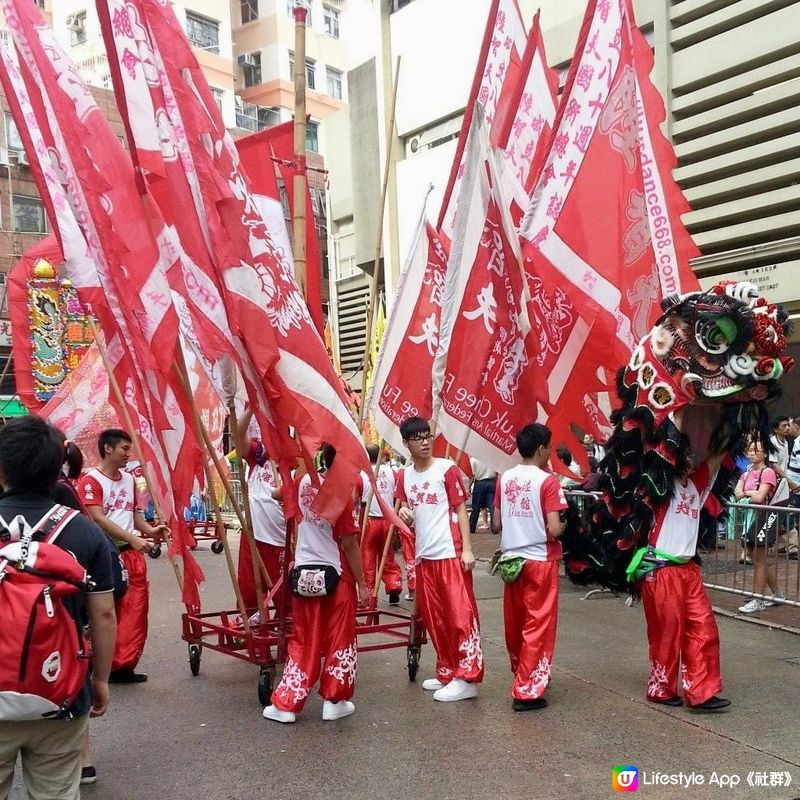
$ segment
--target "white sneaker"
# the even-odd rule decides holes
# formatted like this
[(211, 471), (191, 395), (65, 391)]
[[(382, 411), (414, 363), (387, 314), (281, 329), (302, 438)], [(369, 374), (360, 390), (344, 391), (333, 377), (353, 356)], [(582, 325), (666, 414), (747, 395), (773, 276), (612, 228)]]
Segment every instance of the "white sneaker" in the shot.
[(403, 598), (407, 601), (412, 601), (416, 598), (413, 592), (408, 592)]
[(442, 688), (447, 685), (434, 678), (423, 680), (422, 686), (423, 690), (428, 691), (436, 691)]
[(445, 702), (457, 701), (477, 697), (477, 684), (468, 682), (461, 679), (455, 679), (434, 693), (434, 700)]
[(322, 719), (326, 721), (333, 721), (353, 714), (355, 710), (355, 706), (352, 702), (345, 700), (333, 702), (326, 699), (323, 704)]
[(296, 716), (294, 712), (282, 710), (273, 705), (266, 706), (262, 712), (263, 718), (286, 724), (293, 723), (296, 721)]
[(767, 602), (754, 598), (737, 610), (741, 613), (746, 614), (756, 613), (762, 611), (767, 608), (769, 604)]
[(762, 601), (765, 607), (770, 607), (774, 606), (779, 603), (783, 602), (786, 598), (784, 593), (779, 592), (774, 594), (770, 600), (766, 600)]

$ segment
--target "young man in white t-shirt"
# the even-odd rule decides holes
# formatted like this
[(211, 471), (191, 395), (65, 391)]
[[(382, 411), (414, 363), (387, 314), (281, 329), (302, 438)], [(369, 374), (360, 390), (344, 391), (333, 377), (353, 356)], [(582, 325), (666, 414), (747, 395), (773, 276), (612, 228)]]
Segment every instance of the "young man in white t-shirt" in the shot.
[[(375, 595), (377, 590), (376, 583), (377, 573), (383, 554), (390, 525), (389, 521), (384, 517), (377, 499), (374, 495), (369, 475), (361, 472), (360, 499), (362, 511), (367, 517), (360, 546), (366, 584), (370, 594)], [(402, 573), (395, 559), (394, 551), (390, 544), (382, 575), (382, 581), (391, 606), (399, 604), (402, 587)], [(379, 466), (375, 481), (381, 498), (388, 507), (392, 507), (396, 482), (395, 473), (389, 463), (383, 463)], [(377, 464), (379, 453), (379, 446), (371, 444), (366, 448), (373, 468)]]
[(121, 429), (106, 429), (98, 437), (98, 448), (102, 461), (98, 469), (89, 470), (78, 483), (78, 493), (92, 518), (119, 549), (123, 567), (127, 572), (128, 588), (124, 596), (116, 602), (117, 634), (110, 678), (111, 683), (139, 683), (147, 680), (147, 674), (134, 672), (145, 646), (148, 631), (149, 585), (145, 555), (154, 545), (154, 540), (169, 533), (167, 525), (151, 526), (146, 522), (142, 509), (138, 507), (134, 477), (126, 468), (131, 454), (132, 442), (130, 435)]
[[(273, 586), (277, 586), (282, 574), (285, 554), (286, 526), (283, 510), (273, 495), (278, 486), (268, 452), (260, 438), (246, 435), (254, 413), (248, 407), (239, 421), (236, 446), (242, 461), (247, 467), (247, 485), (250, 511), (256, 547)], [(253, 569), (251, 552), (246, 540), (242, 538), (240, 545), (237, 575), (240, 589), (245, 604), (249, 609), (257, 606), (256, 575), (262, 579), (260, 569)], [(273, 606), (278, 609), (282, 600), (284, 586), (280, 585), (271, 598)], [(266, 597), (267, 587), (262, 580), (262, 590)]]
[[(316, 596), (293, 596), (292, 601), (293, 630), (287, 645), (287, 656), (280, 682), (273, 692), (270, 705), (263, 710), (264, 718), (283, 723), (295, 723), (297, 714), (301, 712), (314, 685), (320, 680), (319, 692), (323, 699), (322, 719), (330, 722), (350, 715), (356, 710), (351, 700), (354, 694), (357, 666), (356, 607), (368, 604), (369, 593), (365, 584), (357, 538), (352, 499), (348, 498), (345, 507), (334, 524), (316, 514), (311, 507), (319, 490), (307, 473), (296, 480), (298, 523), (294, 560), (295, 568), (310, 567), (334, 569), (339, 578), (331, 594)], [(326, 471), (332, 466), (337, 451), (329, 445), (323, 445), (322, 456)], [(283, 488), (275, 492), (278, 500), (282, 496)]]
[(416, 598), (419, 611), (437, 654), (436, 678), (423, 681), (423, 689), (434, 691), (434, 700), (455, 701), (477, 696), (477, 684), (482, 681), (484, 669), (477, 608), (472, 587), (472, 571), (476, 562), (472, 551), (466, 504), (466, 494), (458, 467), (448, 459), (434, 458), (432, 454), (433, 441), (428, 421), (413, 416), (400, 424), (400, 431), (404, 444), (410, 452), (412, 463), (398, 475), (396, 496), (402, 503), (399, 514), (406, 523), (414, 527), (417, 574)]
[(515, 437), (522, 463), (504, 473), (497, 479), (494, 504), (493, 532), (502, 532), (501, 543), (500, 572), (504, 582), (504, 614), (506, 643), (515, 676), (511, 691), (513, 709), (518, 712), (543, 708), (548, 704), (544, 695), (549, 684), (556, 636), (559, 580), (558, 565), (563, 553), (559, 539), (564, 529), (562, 513), (568, 506), (559, 480), (547, 468), (551, 450), (551, 431), (539, 422), (523, 427)]
[(699, 563), (695, 559), (701, 511), (725, 454), (713, 455), (694, 470), (695, 456), (688, 439), (684, 436), (680, 447), (687, 464), (685, 472), (675, 478), (672, 499), (659, 510), (648, 538), (648, 551), (642, 562), (645, 573), (640, 582), (649, 645), (650, 667), (646, 696), (651, 702), (678, 707), (684, 702), (678, 694), (679, 678), (687, 706), (698, 710), (714, 711), (730, 706), (730, 700), (717, 696), (722, 687), (718, 628), (703, 581)]

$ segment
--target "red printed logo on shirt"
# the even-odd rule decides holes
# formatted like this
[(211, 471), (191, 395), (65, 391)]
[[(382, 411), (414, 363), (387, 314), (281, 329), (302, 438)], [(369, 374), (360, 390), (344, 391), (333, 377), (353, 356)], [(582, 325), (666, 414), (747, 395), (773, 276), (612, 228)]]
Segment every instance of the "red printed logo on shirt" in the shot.
[(675, 510), (677, 515), (682, 515), (691, 516), (692, 519), (698, 519), (698, 508), (693, 507), (697, 500), (697, 495), (694, 494), (681, 489), (678, 503)]

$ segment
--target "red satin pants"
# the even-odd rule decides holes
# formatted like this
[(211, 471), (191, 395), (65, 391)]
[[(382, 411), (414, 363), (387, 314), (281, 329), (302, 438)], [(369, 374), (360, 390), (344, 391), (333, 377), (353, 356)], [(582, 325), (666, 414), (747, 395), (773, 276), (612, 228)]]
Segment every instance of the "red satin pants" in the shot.
[(437, 654), (436, 676), (439, 681), (445, 684), (456, 678), (478, 683), (482, 680), (484, 672), (478, 613), (473, 591), (472, 573), (464, 570), (459, 558), (438, 560), (421, 560), (417, 566), (417, 587), (416, 591), (417, 607)]
[(647, 687), (647, 697), (654, 699), (668, 699), (677, 696), (679, 673), (685, 701), (691, 705), (701, 704), (719, 692), (722, 686), (720, 664), (718, 629), (708, 596), (702, 582), (701, 570), (696, 562), (664, 567), (652, 572), (652, 580), (642, 580), (642, 595), (649, 643), (650, 671)]
[(400, 539), (401, 551), (406, 572), (407, 587), (409, 592), (416, 593), (416, 567), (415, 542), (413, 537), (400, 533)]
[(319, 693), (324, 699), (334, 702), (351, 699), (354, 693), (357, 668), (356, 609), (357, 601), (355, 584), (343, 577), (331, 596), (317, 598), (292, 597), (293, 631), (287, 645), (287, 656), (281, 679), (272, 696), (272, 704), (282, 710), (300, 713), (313, 686), (320, 680)]
[[(237, 574), (237, 578), (245, 606), (249, 610), (257, 608), (257, 600), (255, 578), (249, 543), (243, 535), (240, 542)], [(284, 559), (285, 550), (283, 546), (270, 544), (256, 540), (256, 548), (261, 557), (267, 572), (274, 586), (281, 577)], [(284, 588), (282, 584), (272, 597), (272, 604), (277, 609), (279, 605)], [(266, 597), (268, 590), (265, 582), (259, 570), (258, 574), (264, 596)]]
[[(367, 522), (360, 548), (365, 581), (370, 593), (376, 594), (375, 585), (377, 574), (390, 526), (389, 521), (381, 517), (370, 517)], [(399, 566), (396, 561), (394, 552), (390, 544), (382, 576), (382, 580), (386, 594), (402, 590), (402, 574)]]
[(505, 637), (512, 670), (515, 674), (511, 694), (514, 699), (533, 700), (543, 696), (550, 681), (557, 626), (559, 583), (558, 561), (526, 561), (520, 576), (512, 583), (504, 586), (504, 611)]
[(149, 586), (146, 555), (131, 548), (122, 550), (120, 554), (123, 566), (128, 575), (128, 589), (124, 596), (115, 603), (117, 622), (116, 640), (111, 669), (134, 669), (141, 658), (148, 634)]

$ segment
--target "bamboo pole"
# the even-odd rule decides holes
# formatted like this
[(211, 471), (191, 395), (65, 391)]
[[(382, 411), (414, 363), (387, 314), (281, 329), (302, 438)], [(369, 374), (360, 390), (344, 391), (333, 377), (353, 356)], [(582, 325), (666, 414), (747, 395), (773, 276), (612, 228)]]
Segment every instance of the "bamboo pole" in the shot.
[(251, 557), (259, 615), (262, 622), (266, 622), (268, 616), (265, 612), (264, 603), (264, 595), (261, 581), (263, 578), (269, 592), (272, 588), (272, 581), (265, 569), (256, 545), (252, 524), (252, 515), (247, 484), (245, 479), (240, 450), (238, 443), (239, 438), (238, 431), (238, 419), (235, 407), (235, 401), (231, 399), (228, 406), (231, 428), (236, 431), (237, 446), (235, 459), (241, 480), (244, 513), (247, 523), (245, 534)]
[(362, 367), (362, 388), (358, 422), (359, 431), (363, 425), (366, 378), (369, 366), (370, 348), (380, 272), (380, 263), (383, 240), (383, 224), (391, 163), (391, 155), (395, 122), (395, 115), (399, 74), (401, 60), (398, 56), (396, 64), (394, 77), (390, 120), (387, 126), (386, 139), (386, 153), (379, 209), (378, 231), (368, 303), (366, 311), (365, 349)]
[[(103, 363), (109, 378), (110, 385), (122, 412), (127, 431), (131, 437), (135, 453), (141, 465), (144, 478), (159, 518), (164, 522), (165, 517), (158, 494), (154, 490), (153, 482), (149, 472), (149, 468), (144, 458), (138, 431), (133, 424), (128, 408), (113, 370), (105, 343), (92, 316), (88, 312), (87, 321), (97, 344)], [(171, 535), (167, 532), (166, 539), (168, 547), (168, 557), (172, 565), (179, 587), (183, 591), (183, 580), (176, 560), (170, 553)]]
[(293, 253), (295, 278), (303, 297), (306, 298), (306, 192), (306, 85), (305, 72), (306, 50), (306, 28), (307, 8), (297, 4), (294, 9), (295, 28), (294, 111), (294, 147), (295, 173), (293, 177), (294, 198), (293, 221)]

